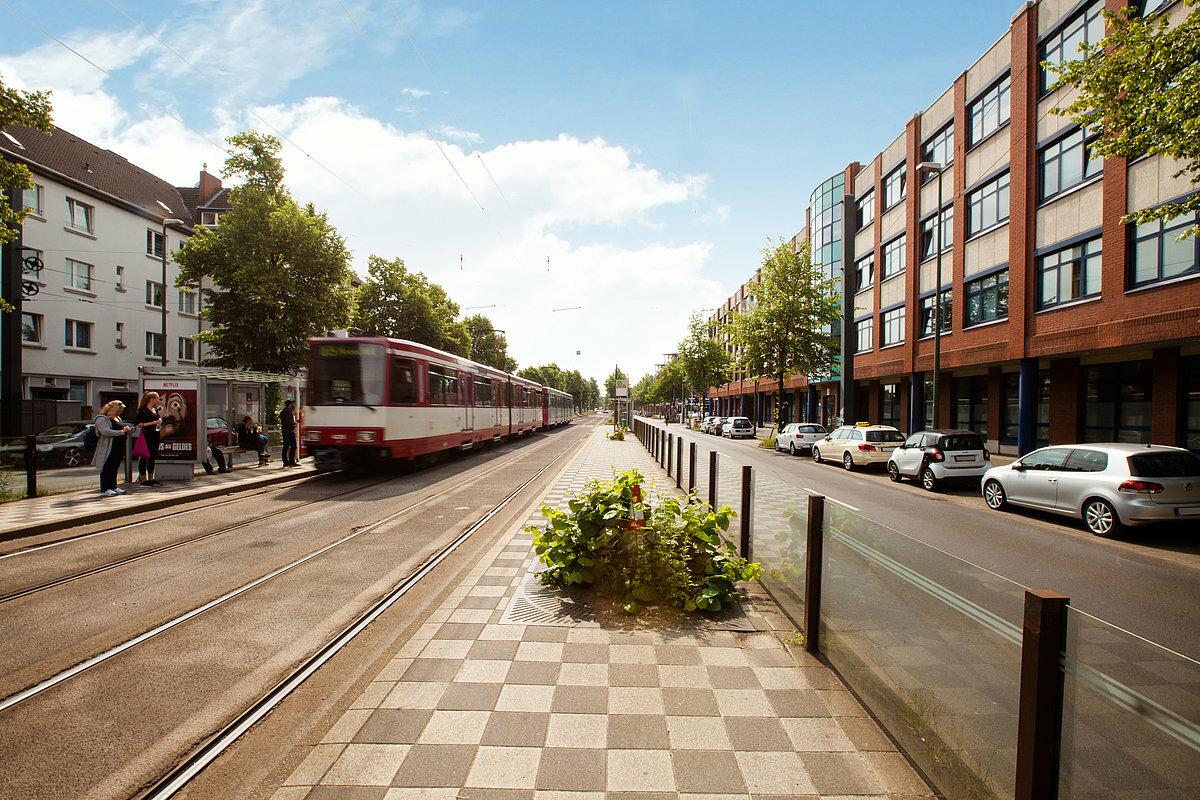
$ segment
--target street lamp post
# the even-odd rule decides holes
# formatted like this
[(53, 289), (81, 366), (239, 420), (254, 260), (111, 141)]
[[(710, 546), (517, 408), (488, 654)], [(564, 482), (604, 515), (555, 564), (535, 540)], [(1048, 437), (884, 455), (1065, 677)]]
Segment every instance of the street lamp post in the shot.
[(943, 226), (942, 207), (943, 203), (942, 180), (946, 165), (936, 162), (922, 162), (917, 165), (917, 171), (932, 171), (937, 173), (937, 194), (938, 198), (935, 216), (935, 238), (936, 256), (935, 279), (934, 361), (932, 403), (933, 407), (932, 427), (937, 428), (939, 424), (940, 369), (941, 353), (940, 341), (943, 323), (942, 318), (942, 232)]
[(180, 225), (185, 224), (183, 220), (172, 218), (163, 218), (162, 223), (162, 249), (161, 253), (162, 285), (161, 328), (161, 365), (165, 368), (167, 364), (167, 253), (168, 249), (167, 232), (167, 225)]

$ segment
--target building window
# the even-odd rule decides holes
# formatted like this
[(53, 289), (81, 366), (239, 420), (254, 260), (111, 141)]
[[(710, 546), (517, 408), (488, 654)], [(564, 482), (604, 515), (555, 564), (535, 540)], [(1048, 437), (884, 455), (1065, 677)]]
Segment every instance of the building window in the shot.
[(1200, 453), (1200, 356), (1193, 356), (1183, 360), (1182, 368), (1180, 372), (1180, 382), (1183, 387), (1184, 409), (1184, 447)]
[(94, 211), (93, 207), (80, 202), (68, 197), (66, 201), (67, 209), (67, 226), (71, 229), (90, 234), (94, 232)]
[(874, 189), (867, 191), (856, 203), (856, 230), (860, 230), (874, 221), (875, 199)]
[(44, 262), (42, 258), (42, 251), (26, 247), (23, 247), (21, 251), (22, 266), (21, 271), (24, 279), (28, 279), (36, 281), (42, 281), (42, 275), (41, 274), (44, 267)]
[(65, 333), (64, 342), (65, 346), (83, 349), (91, 349), (91, 330), (92, 326), (91, 323), (68, 319), (65, 322)]
[(181, 291), (179, 293), (179, 312), (184, 314), (193, 315), (195, 314), (197, 296), (195, 291)]
[(884, 245), (882, 253), (882, 278), (887, 279), (903, 271), (905, 266), (905, 256), (906, 236), (902, 235)]
[(1194, 236), (1179, 242), (1178, 238), (1189, 227), (1196, 224), (1197, 216), (1195, 212), (1174, 218), (1164, 223), (1158, 220), (1136, 226), (1131, 286), (1136, 287), (1200, 272), (1200, 236)]
[[(1103, 0), (1095, 0), (1066, 21), (1060, 28), (1045, 39), (1042, 45), (1041, 61), (1057, 66), (1077, 58), (1080, 44), (1098, 42), (1104, 38), (1105, 23), (1102, 13), (1105, 4)], [(1044, 65), (1041, 70), (1041, 92), (1045, 93), (1056, 80), (1056, 74)]]
[(146, 281), (146, 305), (160, 309), (165, 307), (165, 288), (163, 284), (150, 281)]
[(1101, 173), (1104, 160), (1093, 152), (1094, 136), (1085, 136), (1082, 128), (1069, 135), (1042, 149), (1038, 155), (1039, 199), (1044, 200), (1076, 186)]
[(1007, 172), (967, 195), (967, 208), (968, 212), (967, 229), (968, 236), (978, 233), (995, 225), (1009, 217), (1009, 192), (1010, 176)]
[(1085, 367), (1084, 372), (1084, 442), (1116, 442), (1149, 443), (1152, 414), (1152, 362), (1147, 360)]
[(891, 310), (883, 312), (881, 316), (881, 348), (902, 343), (904, 339), (904, 326), (905, 310), (902, 306)]
[(1099, 294), (1101, 290), (1102, 261), (1101, 236), (1040, 257), (1037, 261), (1039, 286), (1038, 297), (1038, 308), (1044, 308)]
[[(940, 130), (927, 140), (922, 147), (921, 156), (921, 161), (938, 163), (944, 167), (953, 162), (954, 154), (954, 130), (952, 122)], [(931, 170), (921, 171), (921, 180), (922, 184), (936, 177), (937, 173)]]
[(43, 316), (39, 314), (22, 313), (21, 320), (21, 338), (23, 342), (34, 344), (43, 344)]
[(91, 291), (93, 284), (93, 266), (82, 262), (75, 261), (71, 259), (66, 259), (67, 285), (71, 288), (86, 291)]
[(881, 424), (893, 426), (903, 430), (907, 428), (907, 424), (901, 426), (901, 409), (900, 386), (894, 382), (881, 385), (882, 394), (881, 403)]
[(1006, 76), (968, 107), (968, 114), (970, 127), (969, 133), (968, 148), (982, 141), (1008, 122), (1010, 115), (1010, 75)]
[(162, 358), (164, 354), (162, 333), (147, 331), (145, 339), (145, 355), (157, 358)]
[(35, 184), (32, 188), (24, 189), (22, 195), (22, 203), (25, 210), (34, 215), (39, 216), (43, 216), (43, 186)]
[(974, 431), (987, 439), (988, 379), (986, 375), (953, 379), (953, 412), (954, 418), (952, 423), (955, 428)]
[(1139, 0), (1140, 14), (1143, 17), (1151, 15), (1175, 0)]
[(207, 227), (218, 227), (222, 212), (210, 211), (201, 211), (201, 224)]
[(855, 323), (856, 338), (856, 353), (870, 352), (873, 348), (873, 317), (867, 317), (864, 319), (860, 320)]
[(125, 327), (123, 322), (115, 322), (115, 346), (118, 348), (125, 348), (124, 331)]
[(860, 291), (871, 286), (874, 279), (874, 254), (872, 253), (867, 256), (855, 262), (855, 277), (856, 291)]
[(179, 360), (184, 361), (195, 361), (195, 341), (189, 337), (179, 337)]
[[(936, 296), (932, 293), (921, 299), (921, 322), (920, 337), (930, 336), (934, 335), (934, 321), (937, 314), (936, 301)], [(953, 290), (948, 288), (941, 291), (941, 331), (948, 332), (952, 331), (953, 309)]]
[(906, 172), (905, 165), (901, 164), (884, 178), (883, 187), (883, 206), (885, 210), (890, 208), (904, 199), (906, 186)]
[(147, 229), (146, 234), (146, 253), (157, 258), (162, 258), (164, 255), (164, 237), (162, 233), (151, 229)]
[(966, 313), (964, 321), (965, 327), (1008, 317), (1008, 268), (965, 284)]
[[(937, 246), (935, 216), (931, 215), (921, 223), (920, 254), (918, 258), (922, 261), (931, 258), (937, 254)], [(953, 207), (951, 206), (943, 210), (940, 216), (942, 228), (941, 233), (941, 248), (943, 252), (951, 248), (953, 244)]]

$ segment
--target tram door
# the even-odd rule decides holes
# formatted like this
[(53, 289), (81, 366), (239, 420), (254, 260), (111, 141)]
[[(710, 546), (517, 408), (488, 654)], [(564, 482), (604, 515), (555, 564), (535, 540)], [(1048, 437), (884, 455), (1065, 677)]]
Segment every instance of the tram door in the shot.
[(474, 382), (472, 376), (459, 373), (460, 377), (459, 383), (462, 388), (460, 401), (463, 406), (463, 416), (464, 422), (463, 431), (469, 431), (474, 429), (474, 399), (475, 393)]

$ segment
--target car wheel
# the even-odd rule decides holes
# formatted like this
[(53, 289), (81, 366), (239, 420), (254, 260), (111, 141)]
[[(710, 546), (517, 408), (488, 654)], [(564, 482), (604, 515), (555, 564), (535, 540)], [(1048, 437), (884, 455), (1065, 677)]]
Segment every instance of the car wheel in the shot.
[(814, 461), (819, 464), (823, 462), (819, 449), (815, 445), (812, 449), (812, 456)]
[(789, 443), (788, 449), (790, 456), (796, 456), (797, 452), (794, 442)]
[(989, 508), (999, 511), (1005, 509), (1007, 505), (1007, 500), (1005, 492), (1001, 484), (995, 480), (988, 480), (983, 487), (983, 495), (985, 502)]
[(854, 463), (849, 451), (845, 451), (842, 461), (844, 469), (848, 471), (852, 471), (854, 467)]
[(72, 467), (79, 465), (83, 460), (82, 454), (80, 450), (76, 448), (70, 448), (63, 453), (62, 459), (65, 466)]
[(1084, 506), (1082, 515), (1086, 526), (1091, 533), (1100, 537), (1111, 537), (1120, 533), (1123, 526), (1117, 514), (1111, 504), (1104, 500), (1098, 498), (1087, 501)]
[(932, 492), (937, 490), (938, 486), (938, 480), (931, 468), (927, 466), (921, 471), (920, 478), (922, 486), (926, 491)]
[(895, 462), (889, 461), (887, 466), (888, 476), (892, 482), (900, 482), (904, 479), (899, 470), (898, 466)]

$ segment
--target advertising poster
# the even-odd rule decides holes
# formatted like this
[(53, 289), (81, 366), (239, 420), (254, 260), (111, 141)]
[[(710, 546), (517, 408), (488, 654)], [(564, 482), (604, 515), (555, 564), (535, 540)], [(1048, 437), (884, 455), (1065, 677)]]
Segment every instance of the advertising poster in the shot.
[(199, 439), (202, 419), (199, 404), (199, 381), (192, 379), (144, 379), (144, 390), (155, 391), (160, 395), (163, 410), (158, 461), (196, 462), (202, 460)]

